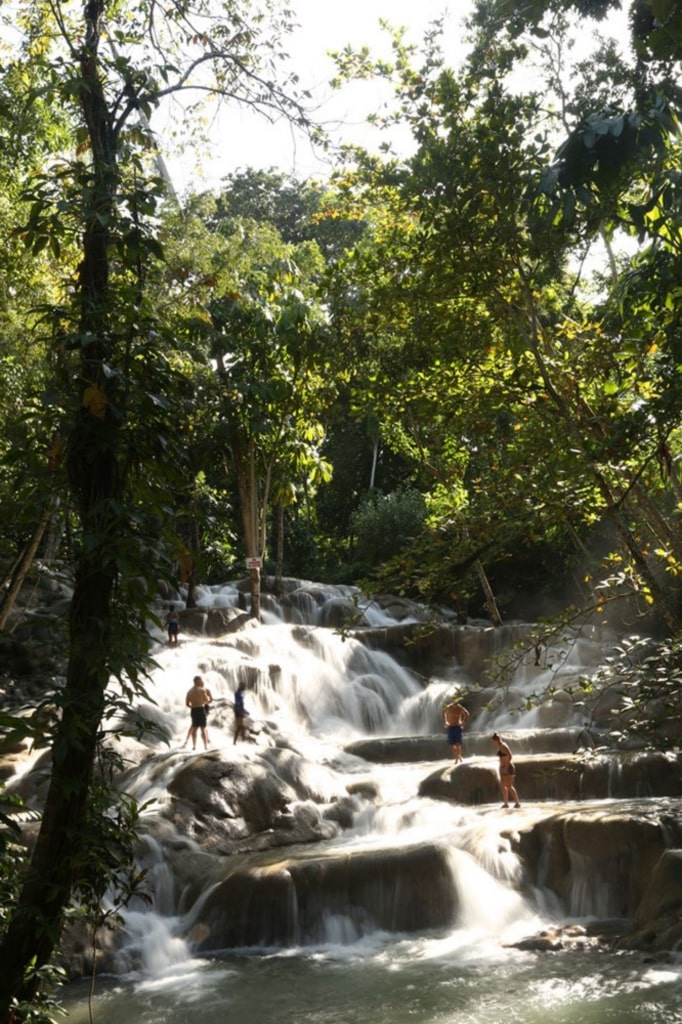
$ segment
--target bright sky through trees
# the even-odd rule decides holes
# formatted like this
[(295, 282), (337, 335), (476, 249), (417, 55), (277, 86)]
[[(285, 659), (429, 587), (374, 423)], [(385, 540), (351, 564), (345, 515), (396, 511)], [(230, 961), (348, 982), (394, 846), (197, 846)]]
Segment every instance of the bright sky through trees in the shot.
[[(389, 53), (388, 34), (379, 26), (382, 18), (395, 27), (406, 27), (409, 41), (419, 44), (428, 24), (442, 16), (445, 20), (445, 41), (449, 58), (456, 64), (461, 52), (462, 24), (472, 5), (470, 0), (394, 0), (289, 0), (300, 26), (289, 41), (289, 53), (302, 85), (313, 93), (316, 118), (340, 140), (367, 144), (368, 132), (366, 118), (387, 95), (377, 85), (367, 84), (348, 87), (341, 93), (331, 89), (329, 82), (336, 71), (328, 52), (342, 49), (349, 43), (356, 49), (366, 44), (374, 52)], [(324, 153), (316, 152), (302, 135), (294, 133), (283, 121), (273, 125), (247, 111), (233, 109), (220, 115), (210, 129), (215, 145), (203, 153), (191, 152), (169, 160), (177, 190), (217, 185), (221, 177), (239, 168), (249, 167), (266, 168), (272, 167), (304, 177), (311, 175), (325, 177), (330, 171)]]
[[(368, 114), (375, 112), (388, 97), (386, 86), (375, 83), (357, 83), (340, 91), (332, 89), (329, 83), (336, 71), (329, 54), (350, 44), (354, 48), (368, 46), (373, 54), (390, 55), (389, 34), (380, 26), (383, 19), (393, 27), (406, 27), (408, 41), (420, 45), (428, 25), (442, 17), (444, 25), (442, 44), (447, 58), (454, 67), (461, 61), (466, 46), (464, 22), (474, 6), (472, 0), (348, 0), (290, 0), (289, 5), (296, 13), (299, 27), (289, 40), (289, 54), (302, 86), (312, 92), (315, 117), (338, 141), (357, 143), (373, 148), (380, 141), (377, 131), (372, 132), (366, 122)], [(274, 168), (303, 177), (326, 177), (330, 170), (329, 158), (283, 120), (274, 125), (247, 110), (233, 107), (220, 113), (210, 127), (211, 144), (200, 152), (196, 148), (179, 155), (169, 154), (169, 164), (176, 189), (180, 192), (218, 186), (222, 177), (238, 169), (254, 168)], [(609, 20), (613, 33), (618, 35), (624, 31), (623, 15), (613, 15)], [(154, 126), (164, 136), (160, 120)], [(606, 34), (607, 26), (604, 22), (598, 29)]]

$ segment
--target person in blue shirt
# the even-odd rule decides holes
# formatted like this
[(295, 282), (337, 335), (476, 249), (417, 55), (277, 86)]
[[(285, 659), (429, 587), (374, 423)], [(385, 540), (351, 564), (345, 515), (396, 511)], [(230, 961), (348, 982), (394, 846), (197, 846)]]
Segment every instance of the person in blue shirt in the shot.
[(233, 743), (236, 744), (239, 739), (249, 740), (249, 720), (250, 716), (244, 705), (244, 693), (245, 687), (243, 682), (240, 682), (234, 696), (234, 738)]

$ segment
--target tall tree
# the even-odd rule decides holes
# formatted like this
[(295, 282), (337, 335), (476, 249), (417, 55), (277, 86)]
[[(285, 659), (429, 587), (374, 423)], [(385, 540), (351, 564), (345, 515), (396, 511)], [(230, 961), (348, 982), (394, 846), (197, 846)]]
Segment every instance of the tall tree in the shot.
[(65, 302), (57, 341), (75, 353), (77, 390), (71, 397), (73, 419), (64, 436), (63, 458), (80, 520), (81, 544), (69, 621), (70, 645), (66, 682), (58, 698), (61, 715), (52, 746), (52, 773), (40, 829), (23, 888), (0, 945), (0, 1021), (21, 1019), (23, 1002), (32, 998), (59, 936), (65, 907), (79, 881), (87, 855), (88, 837), (85, 824), (95, 752), (110, 676), (137, 682), (145, 664), (147, 641), (131, 624), (130, 593), (120, 590), (122, 579), (151, 572), (157, 558), (130, 489), (132, 472), (156, 441), (155, 411), (165, 400), (147, 386), (158, 382), (162, 355), (156, 348), (152, 312), (145, 301), (145, 268), (160, 251), (148, 228), (164, 186), (145, 171), (144, 148), (148, 142), (137, 114), (149, 117), (165, 96), (175, 93), (222, 96), (303, 120), (301, 109), (276, 82), (279, 40), (288, 27), (287, 12), (229, 0), (217, 6), (203, 0), (181, 5), (153, 0), (138, 6), (91, 0), (84, 6), (68, 2), (21, 6), (16, 25), (24, 33), (25, 49), (18, 63), (43, 62), (48, 69), (49, 103), (72, 109), (78, 126), (71, 156), (30, 181), (26, 193), (31, 202), (25, 226), (26, 242), (35, 250), (47, 243), (57, 255), (70, 231), (81, 249), (77, 270), (64, 283)]
[(251, 615), (260, 617), (260, 570), (268, 548), (268, 514), (275, 483), (281, 495), (287, 470), (300, 461), (302, 447), (309, 447), (318, 435), (322, 396), (331, 394), (331, 386), (324, 376), (327, 315), (313, 294), (304, 295), (301, 272), (289, 257), (272, 263), (260, 287), (253, 281), (244, 280), (239, 293), (214, 299), (211, 305), (212, 348), (225, 398), (222, 415), (225, 448), (234, 470), (238, 488), (247, 558), (251, 560)]

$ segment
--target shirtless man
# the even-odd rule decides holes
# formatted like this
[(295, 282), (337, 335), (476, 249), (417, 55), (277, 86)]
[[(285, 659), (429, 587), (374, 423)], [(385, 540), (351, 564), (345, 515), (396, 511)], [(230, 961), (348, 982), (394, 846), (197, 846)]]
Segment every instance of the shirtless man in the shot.
[(186, 694), (186, 706), (190, 708), (191, 724), (186, 741), (192, 738), (192, 748), (196, 750), (197, 731), (200, 730), (204, 746), (207, 750), (209, 741), (207, 730), (207, 709), (212, 699), (212, 693), (206, 688), (201, 676), (197, 675), (193, 680), (193, 686)]
[(447, 736), (448, 742), (452, 749), (454, 755), (455, 763), (462, 763), (462, 742), (463, 728), (470, 715), (466, 708), (461, 705), (455, 697), (443, 708), (443, 721), (447, 731)]

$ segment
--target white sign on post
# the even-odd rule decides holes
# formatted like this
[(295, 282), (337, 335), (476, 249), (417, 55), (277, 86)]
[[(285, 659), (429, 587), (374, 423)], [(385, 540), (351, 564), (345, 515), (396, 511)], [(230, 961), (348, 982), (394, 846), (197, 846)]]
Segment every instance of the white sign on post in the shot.
[(247, 569), (260, 569), (262, 566), (262, 559), (258, 557), (251, 557), (246, 559), (246, 565)]

